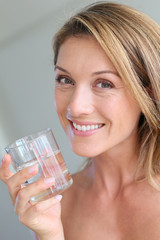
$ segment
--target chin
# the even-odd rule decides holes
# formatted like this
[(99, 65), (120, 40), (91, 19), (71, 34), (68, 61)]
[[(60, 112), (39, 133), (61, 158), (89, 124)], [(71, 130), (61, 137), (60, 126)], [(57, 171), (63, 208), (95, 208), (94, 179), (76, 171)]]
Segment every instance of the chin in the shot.
[(95, 157), (96, 156), (100, 154), (100, 151), (95, 150), (92, 146), (92, 148), (89, 148), (85, 146), (86, 147), (82, 146), (84, 147), (80, 146), (76, 147), (75, 146), (71, 146), (74, 153), (82, 157), (89, 158)]

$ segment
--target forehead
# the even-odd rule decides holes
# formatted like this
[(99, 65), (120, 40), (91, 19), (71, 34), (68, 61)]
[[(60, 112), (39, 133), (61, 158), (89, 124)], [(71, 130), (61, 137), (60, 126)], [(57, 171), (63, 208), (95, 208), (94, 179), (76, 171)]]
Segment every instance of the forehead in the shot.
[(86, 35), (82, 36), (80, 36), (72, 37), (68, 38), (61, 46), (59, 50), (59, 52), (57, 60), (57, 64), (59, 65), (63, 65), (63, 67), (69, 67), (74, 66), (74, 68), (80, 66), (84, 69), (87, 67), (88, 68), (96, 68), (95, 71), (102, 70), (102, 68), (108, 68), (115, 71), (115, 68), (105, 52), (100, 45), (93, 37)]

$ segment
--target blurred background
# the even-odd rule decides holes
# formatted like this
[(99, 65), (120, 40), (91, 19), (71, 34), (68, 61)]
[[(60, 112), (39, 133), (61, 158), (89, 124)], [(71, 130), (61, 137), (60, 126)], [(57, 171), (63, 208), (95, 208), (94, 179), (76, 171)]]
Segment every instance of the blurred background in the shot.
[[(52, 46), (51, 42), (54, 34), (65, 21), (82, 7), (94, 2), (93, 0), (45, 0), (0, 0), (0, 161), (5, 153), (3, 148), (16, 139), (47, 127), (52, 128), (65, 160), (71, 173), (76, 172), (84, 160), (72, 152), (67, 139), (59, 123), (54, 107), (53, 93), (54, 89), (54, 72)], [(14, 214), (14, 210), (10, 200), (7, 188), (4, 183), (0, 182), (0, 240), (7, 240), (17, 239), (32, 240), (32, 232), (19, 222), (18, 217)], [(112, 2), (124, 3), (143, 11), (159, 23), (160, 23), (160, 13), (159, 15), (160, 4), (159, 0), (118, 0)]]

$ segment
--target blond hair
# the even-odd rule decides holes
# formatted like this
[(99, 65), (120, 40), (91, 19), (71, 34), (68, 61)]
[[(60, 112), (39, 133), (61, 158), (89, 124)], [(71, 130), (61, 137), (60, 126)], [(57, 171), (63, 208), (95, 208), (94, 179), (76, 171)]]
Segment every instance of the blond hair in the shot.
[(86, 34), (94, 37), (104, 50), (114, 65), (119, 75), (133, 95), (137, 101), (142, 111), (138, 126), (139, 144), (137, 147), (139, 150), (139, 159), (137, 169), (137, 173), (143, 169), (145, 173), (145, 177), (151, 185), (160, 191), (160, 186), (156, 180), (156, 176), (159, 176), (160, 172), (160, 27), (150, 18), (144, 14), (130, 7), (120, 4), (101, 2), (89, 6), (69, 19), (59, 31), (55, 34), (53, 41), (53, 47), (55, 56), (54, 61), (56, 65), (59, 49), (60, 47), (66, 39), (72, 36), (79, 36)]

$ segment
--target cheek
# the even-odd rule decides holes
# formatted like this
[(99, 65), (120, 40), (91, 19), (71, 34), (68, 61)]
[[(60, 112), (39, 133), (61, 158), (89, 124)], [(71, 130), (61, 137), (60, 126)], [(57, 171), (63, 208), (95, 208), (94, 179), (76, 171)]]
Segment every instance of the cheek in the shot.
[(65, 125), (65, 118), (66, 120), (65, 115), (66, 117), (65, 111), (66, 113), (63, 101), (55, 96), (54, 101), (57, 114), (60, 122), (63, 128), (65, 128), (66, 123)]
[(63, 93), (59, 92), (60, 91), (55, 90), (54, 98), (54, 102), (57, 113), (59, 113), (63, 112), (66, 107), (66, 102), (64, 98)]
[[(119, 102), (120, 101), (115, 98), (111, 97), (106, 97), (108, 98), (103, 98), (103, 101), (101, 100), (102, 101), (97, 101), (96, 104), (97, 108), (101, 113), (105, 119), (111, 120), (116, 119), (116, 118), (119, 114), (120, 111), (121, 113), (120, 108), (121, 108)], [(103, 104), (101, 103), (103, 102)]]
[(127, 101), (129, 102), (125, 102), (125, 105), (123, 102), (119, 104), (120, 108), (116, 111), (118, 111), (117, 117), (118, 115), (120, 120), (119, 122), (119, 124), (124, 130), (125, 128), (127, 132), (127, 128), (129, 131), (137, 128), (138, 127), (138, 123), (140, 118), (141, 111), (137, 103)]
[(103, 106), (102, 104), (100, 105), (99, 103), (99, 108), (102, 114), (105, 119), (109, 120), (109, 122), (116, 124), (121, 125), (121, 126), (126, 124), (133, 125), (137, 124), (137, 123), (139, 120), (141, 112), (140, 108), (136, 101), (132, 99), (126, 98), (112, 98), (112, 101), (110, 98), (110, 101), (103, 101)]
[(54, 98), (54, 102), (56, 110), (57, 113), (60, 121), (63, 128), (65, 128), (66, 124), (66, 116), (68, 105), (68, 97), (67, 99), (65, 93), (61, 92), (57, 90), (55, 90)]

